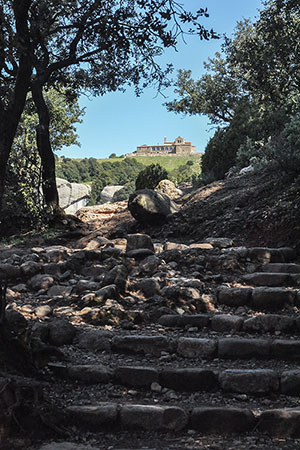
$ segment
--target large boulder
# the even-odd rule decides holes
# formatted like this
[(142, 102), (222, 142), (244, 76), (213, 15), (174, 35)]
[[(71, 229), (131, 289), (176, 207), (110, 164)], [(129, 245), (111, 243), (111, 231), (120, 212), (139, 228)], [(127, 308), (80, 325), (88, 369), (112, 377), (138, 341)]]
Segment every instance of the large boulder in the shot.
[(165, 194), (170, 198), (173, 199), (180, 197), (183, 193), (180, 189), (176, 188), (175, 184), (171, 181), (166, 179), (165, 180), (161, 180), (157, 186), (156, 185), (155, 191), (160, 193)]
[(75, 214), (77, 210), (87, 205), (90, 197), (91, 186), (85, 184), (75, 183), (71, 183), (66, 180), (60, 178), (56, 178), (60, 206), (64, 209), (67, 214)]
[(165, 221), (168, 216), (178, 211), (179, 206), (175, 203), (165, 194), (160, 193), (153, 190), (147, 189), (139, 190), (129, 196), (128, 207), (132, 215), (137, 221), (145, 223), (154, 223), (161, 222)]
[(111, 202), (113, 198), (114, 194), (123, 188), (123, 186), (119, 185), (107, 185), (109, 186), (105, 186), (103, 190), (101, 192), (101, 201), (105, 203), (107, 202)]

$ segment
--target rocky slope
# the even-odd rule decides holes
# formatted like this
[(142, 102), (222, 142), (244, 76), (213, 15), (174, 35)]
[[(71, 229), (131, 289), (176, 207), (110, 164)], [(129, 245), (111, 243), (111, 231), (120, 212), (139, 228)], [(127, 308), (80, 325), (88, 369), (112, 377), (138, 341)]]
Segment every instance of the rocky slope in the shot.
[[(265, 179), (259, 195), (255, 195), (255, 177), (250, 176), (217, 183), (201, 189), (184, 199), (182, 207), (164, 227), (147, 227), (151, 235), (128, 233), (139, 229), (126, 210), (125, 203), (82, 210), (80, 216), (88, 225), (79, 227), (74, 223), (71, 231), (47, 243), (37, 239), (18, 247), (2, 245), (0, 249), (0, 279), (8, 278), (5, 335), (1, 334), (0, 402), (1, 406), (0, 448), (40, 450), (151, 449), (279, 449), (295, 449), (299, 447), (300, 343), (299, 335), (300, 325), (300, 269), (297, 242), (290, 230), (293, 223), (296, 237), (298, 222), (284, 211), (296, 211), (297, 199), (290, 194), (295, 187), (272, 189), (271, 179)], [(287, 220), (278, 242), (271, 233), (279, 216)], [(9, 335), (10, 351), (4, 351), (3, 344)], [(253, 224), (252, 232), (240, 225)], [(264, 210), (270, 214), (263, 223)], [(272, 242), (272, 248), (260, 247)], [(271, 194), (264, 199), (263, 192)]]

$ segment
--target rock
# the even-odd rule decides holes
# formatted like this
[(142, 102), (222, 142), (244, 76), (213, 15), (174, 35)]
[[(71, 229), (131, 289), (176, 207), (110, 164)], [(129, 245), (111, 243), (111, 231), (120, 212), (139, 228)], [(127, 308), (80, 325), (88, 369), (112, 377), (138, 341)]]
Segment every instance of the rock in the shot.
[(94, 301), (98, 302), (96, 303), (102, 303), (106, 301), (104, 300), (111, 299), (118, 299), (119, 296), (117, 286), (114, 284), (112, 284), (104, 287), (96, 291), (95, 294)]
[(57, 346), (67, 345), (68, 344), (72, 344), (74, 338), (76, 333), (76, 328), (69, 322), (63, 319), (55, 319), (50, 322), (48, 326), (49, 330), (49, 340), (50, 344)]
[(47, 292), (48, 297), (69, 297), (71, 294), (73, 288), (71, 287), (73, 286), (67, 286), (55, 285), (51, 287), (50, 287)]
[(93, 232), (88, 234), (77, 241), (75, 245), (77, 249), (87, 249), (91, 250), (93, 249), (104, 248), (112, 246), (113, 244), (110, 240), (102, 236), (100, 232), (99, 231), (95, 231)]
[(288, 371), (283, 371), (281, 375), (281, 390), (282, 394), (286, 395), (295, 396), (299, 396), (300, 394), (300, 371), (298, 370), (286, 370)]
[(227, 407), (197, 407), (192, 410), (191, 417), (191, 427), (203, 433), (223, 434), (236, 433), (244, 433), (248, 431), (252, 431), (255, 426), (256, 422), (254, 415), (251, 410)]
[(239, 171), (239, 175), (243, 175), (254, 172), (254, 167), (252, 165), (248, 165), (248, 166), (243, 168)]
[(178, 243), (174, 242), (166, 242), (163, 247), (163, 251), (180, 250), (184, 250), (189, 248), (188, 245)]
[(132, 250), (141, 249), (148, 249), (152, 251), (153, 254), (154, 252), (154, 248), (153, 243), (150, 237), (146, 234), (129, 234), (127, 237), (127, 241), (126, 252), (127, 256)]
[(271, 355), (275, 358), (277, 358), (287, 360), (291, 359), (298, 360), (300, 359), (300, 340), (278, 339), (276, 339), (272, 341), (271, 346)]
[(140, 262), (139, 267), (140, 272), (145, 275), (153, 275), (154, 272), (156, 272), (159, 266), (161, 261), (160, 260), (157, 256), (153, 255), (145, 258)]
[(245, 370), (235, 370), (229, 369), (222, 371), (219, 375), (219, 380), (221, 388), (226, 391), (239, 393), (256, 394), (266, 394), (271, 392), (275, 392), (279, 390), (279, 379), (276, 373), (272, 370), (263, 369)]
[(160, 355), (162, 351), (169, 351), (173, 349), (172, 345), (168, 338), (164, 336), (148, 336), (131, 335), (127, 336), (116, 336), (113, 338), (112, 345), (116, 351), (127, 352), (141, 353), (148, 354)]
[(117, 185), (106, 185), (101, 192), (100, 196), (103, 203), (110, 202), (112, 201), (114, 194), (123, 188), (125, 186)]
[(244, 288), (221, 288), (218, 293), (218, 299), (219, 303), (229, 306), (243, 306), (249, 304), (250, 302), (251, 297), (252, 289)]
[(34, 276), (28, 281), (29, 286), (30, 286), (35, 290), (37, 291), (42, 289), (46, 291), (53, 285), (54, 281), (53, 277), (49, 275), (38, 274)]
[(67, 214), (75, 214), (77, 210), (87, 205), (89, 200), (91, 190), (91, 186), (86, 184), (71, 183), (66, 180), (60, 178), (56, 178), (60, 206), (64, 209)]
[(183, 193), (180, 189), (176, 188), (175, 184), (171, 181), (166, 179), (167, 180), (161, 180), (154, 190), (157, 192), (167, 195), (170, 199), (174, 199), (179, 197), (179, 196), (183, 195)]
[(218, 344), (218, 356), (221, 358), (251, 358), (268, 357), (270, 354), (271, 341), (268, 339), (257, 339), (235, 338), (220, 338)]
[(153, 383), (158, 381), (158, 373), (156, 369), (149, 367), (126, 367), (121, 366), (116, 368), (114, 374), (115, 378), (118, 383), (138, 387), (136, 386), (142, 387), (140, 386), (149, 387)]
[(48, 305), (40, 305), (42, 306), (38, 306), (35, 310), (35, 313), (38, 318), (43, 318), (48, 316), (52, 314), (52, 308)]
[(241, 328), (243, 323), (243, 319), (241, 317), (237, 316), (221, 314), (220, 314), (213, 316), (211, 320), (211, 326), (212, 330), (220, 332), (237, 331)]
[(127, 313), (124, 307), (115, 300), (107, 299), (105, 304), (100, 307), (98, 311), (97, 317), (95, 318), (93, 322), (102, 325), (110, 324), (111, 325), (119, 325), (121, 321), (127, 318)]
[(96, 291), (101, 286), (100, 283), (94, 281), (86, 280), (83, 279), (78, 281), (74, 289), (77, 294), (80, 294), (86, 291)]
[(206, 239), (205, 238), (205, 243), (207, 243), (213, 246), (213, 247), (222, 248), (228, 248), (233, 246), (234, 244), (233, 240), (228, 238), (218, 238), (210, 237)]
[(175, 390), (186, 391), (210, 391), (214, 389), (218, 386), (217, 378), (213, 371), (209, 370), (194, 368), (186, 368), (180, 369), (166, 368), (161, 371), (159, 379), (161, 385)]
[(271, 309), (281, 309), (288, 306), (293, 306), (296, 295), (297, 294), (293, 291), (278, 287), (279, 288), (273, 287), (258, 287), (253, 290), (252, 295), (252, 305), (257, 308), (262, 309), (268, 308)]
[(148, 430), (147, 431), (171, 430), (178, 431), (182, 429), (186, 426), (188, 419), (186, 414), (182, 409), (177, 407), (144, 405), (125, 404), (121, 406), (120, 418), (122, 427), (124, 428)]
[(128, 207), (133, 217), (138, 221), (144, 223), (151, 223), (164, 222), (170, 214), (177, 212), (179, 208), (167, 195), (159, 193), (149, 189), (143, 189), (145, 190), (140, 190), (130, 195), (128, 203)]
[(78, 344), (79, 348), (84, 349), (90, 351), (110, 351), (111, 345), (112, 333), (108, 331), (98, 330), (93, 330), (80, 334), (78, 338)]
[(72, 423), (80, 427), (83, 427), (93, 431), (98, 431), (103, 427), (112, 426), (116, 424), (118, 413), (117, 404), (111, 403), (101, 403), (94, 406), (70, 406), (65, 409), (66, 415), (66, 420), (68, 425)]
[(145, 295), (146, 298), (149, 298), (155, 295), (160, 294), (160, 287), (158, 281), (152, 278), (144, 278), (144, 279), (137, 281), (134, 287)]
[(274, 409), (264, 411), (259, 415), (258, 426), (258, 431), (264, 433), (268, 433), (271, 437), (292, 438), (300, 438), (300, 411), (291, 409)]
[(85, 384), (90, 384), (107, 383), (111, 381), (112, 377), (112, 371), (108, 368), (100, 364), (92, 365), (84, 364), (86, 365), (76, 365), (67, 367), (67, 378), (74, 380), (79, 381)]
[(127, 285), (128, 269), (123, 265), (117, 265), (107, 273), (105, 273), (102, 283), (103, 286), (113, 285), (113, 284), (117, 286), (118, 290), (121, 292), (125, 292)]
[(25, 261), (20, 267), (20, 268), (22, 272), (25, 276), (29, 276), (31, 277), (41, 272), (42, 270), (43, 265), (37, 262), (33, 261)]
[(177, 353), (183, 357), (192, 358), (211, 358), (215, 355), (217, 348), (217, 343), (214, 339), (198, 338), (187, 338), (183, 337), (178, 339)]
[(294, 319), (288, 316), (279, 315), (273, 314), (260, 314), (262, 315), (255, 316), (244, 320), (243, 326), (243, 330), (247, 332), (270, 332), (274, 333), (275, 331), (290, 332), (294, 329)]
[(27, 321), (25, 317), (19, 312), (13, 309), (7, 309), (5, 312), (5, 319), (10, 329), (12, 329), (15, 333), (20, 334), (21, 334), (26, 330), (27, 326)]
[(291, 282), (291, 277), (289, 274), (285, 273), (276, 273), (256, 272), (258, 273), (254, 273), (248, 274), (243, 276), (243, 281), (244, 281), (248, 284), (258, 286), (284, 286), (286, 283)]
[(20, 268), (12, 264), (0, 263), (0, 280), (3, 279), (16, 279), (20, 277), (22, 273), (21, 272)]

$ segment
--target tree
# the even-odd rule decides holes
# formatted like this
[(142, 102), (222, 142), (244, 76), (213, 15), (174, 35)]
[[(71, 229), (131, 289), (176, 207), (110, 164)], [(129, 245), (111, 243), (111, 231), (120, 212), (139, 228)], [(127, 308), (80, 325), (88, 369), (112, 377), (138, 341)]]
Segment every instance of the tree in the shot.
[(158, 184), (161, 180), (168, 179), (168, 172), (159, 164), (151, 164), (141, 171), (138, 175), (136, 179), (136, 190), (146, 189), (154, 189)]
[[(7, 176), (8, 184), (3, 199), (3, 214), (1, 231), (4, 233), (4, 227), (13, 232), (11, 225), (12, 223), (23, 227), (36, 226), (42, 217), (43, 203), (39, 187), (41, 187), (41, 163), (36, 144), (36, 127), (38, 123), (38, 117), (35, 111), (34, 104), (31, 96), (29, 93), (25, 106), (17, 131), (9, 158), (7, 170)], [(73, 144), (78, 144), (74, 124), (81, 121), (81, 116), (83, 112), (75, 98), (73, 102), (67, 101), (63, 92), (57, 92), (53, 88), (44, 93), (46, 101), (53, 118), (51, 125), (51, 142), (52, 148), (56, 151), (60, 150), (63, 146), (67, 146)], [(19, 216), (19, 220), (15, 219)], [(9, 224), (8, 228), (5, 224)], [(17, 232), (18, 228), (14, 230)]]
[(226, 38), (223, 47), (224, 55), (217, 53), (214, 59), (210, 59), (204, 66), (209, 71), (198, 80), (192, 80), (190, 71), (179, 71), (175, 93), (180, 97), (166, 104), (168, 110), (188, 114), (203, 114), (208, 116), (212, 124), (216, 124), (220, 127), (207, 146), (202, 161), (202, 168), (204, 175), (209, 175), (211, 179), (222, 178), (234, 163), (239, 146), (245, 144), (248, 138), (254, 141), (261, 141), (265, 143), (272, 137), (280, 134), (292, 116), (299, 111), (300, 68), (299, 64), (300, 52), (298, 41), (300, 30), (300, 3), (294, 0), (269, 0), (264, 2), (264, 8), (260, 13), (259, 19), (253, 23), (247, 19), (238, 23), (232, 39)]
[(179, 98), (165, 104), (168, 110), (173, 112), (194, 115), (194, 114), (207, 115), (213, 124), (220, 124), (228, 123), (232, 120), (235, 111), (242, 96), (240, 82), (234, 77), (227, 61), (222, 57), (220, 53), (216, 53), (214, 58), (209, 58), (208, 62), (204, 63), (204, 67), (211, 73), (204, 74), (199, 80), (192, 80), (190, 70), (179, 70), (177, 78), (175, 93), (178, 94)]
[(124, 88), (124, 84), (135, 85), (137, 94), (149, 83), (154, 83), (160, 89), (167, 84), (166, 77), (171, 69), (170, 65), (162, 69), (156, 59), (162, 52), (163, 48), (175, 47), (179, 35), (183, 33), (182, 27), (186, 24), (203, 39), (215, 36), (214, 32), (206, 30), (199, 22), (200, 18), (207, 15), (206, 10), (201, 9), (194, 14), (187, 12), (174, 0), (154, 0), (150, 2), (143, 0), (74, 0), (42, 0), (38, 2), (31, 0), (0, 0), (0, 15), (3, 25), (0, 37), (2, 51), (0, 57), (0, 80), (5, 85), (5, 100), (0, 105), (0, 117), (5, 119), (0, 129), (1, 134), (0, 147), (0, 200), (3, 194), (6, 165), (19, 120), (24, 107), (27, 91), (31, 90), (39, 118), (37, 133), (37, 143), (43, 166), (43, 188), (47, 203), (55, 208), (58, 200), (55, 182), (55, 161), (51, 147), (49, 129), (51, 119), (43, 93), (43, 87), (59, 84), (68, 87), (71, 94), (88, 89), (94, 94), (102, 95), (106, 92)]
[(235, 67), (244, 89), (252, 96), (256, 97), (260, 103), (274, 110), (282, 110), (293, 114), (298, 107), (297, 102), (299, 98), (300, 80), (300, 69), (299, 65), (300, 53), (298, 42), (298, 37), (300, 33), (300, 5), (298, 1), (292, 0), (269, 0), (264, 2), (265, 7), (260, 13), (259, 19), (252, 25), (247, 21), (240, 22), (232, 39), (227, 39), (225, 48), (229, 64)]

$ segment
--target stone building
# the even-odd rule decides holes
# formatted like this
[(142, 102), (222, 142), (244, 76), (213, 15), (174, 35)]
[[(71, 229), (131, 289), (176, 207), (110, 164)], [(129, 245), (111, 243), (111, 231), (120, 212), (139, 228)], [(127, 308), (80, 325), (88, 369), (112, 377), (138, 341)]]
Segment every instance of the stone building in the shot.
[(136, 152), (126, 155), (127, 157), (144, 156), (162, 156), (166, 155), (170, 156), (174, 155), (175, 156), (183, 156), (194, 155), (196, 152), (196, 147), (192, 145), (191, 141), (186, 141), (183, 137), (179, 136), (172, 142), (167, 141), (165, 136), (164, 140), (164, 144), (158, 145), (149, 145), (143, 144), (145, 145), (138, 146)]

